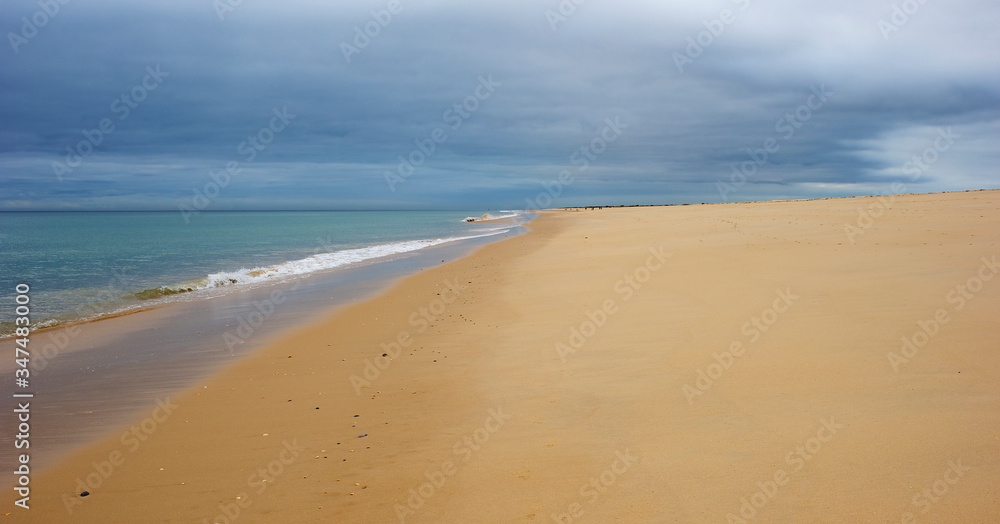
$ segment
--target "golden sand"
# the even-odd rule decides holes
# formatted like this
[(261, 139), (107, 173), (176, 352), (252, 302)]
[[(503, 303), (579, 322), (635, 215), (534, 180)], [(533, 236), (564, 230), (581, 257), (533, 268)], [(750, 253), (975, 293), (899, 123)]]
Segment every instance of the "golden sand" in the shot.
[(15, 514), (39, 522), (991, 522), (1000, 521), (1000, 282), (1000, 190), (892, 197), (544, 212), (528, 234), (482, 248), (468, 257), (410, 276), (379, 298), (346, 308), (210, 378), (196, 388), (149, 410), (149, 416), (34, 478), (30, 510)]

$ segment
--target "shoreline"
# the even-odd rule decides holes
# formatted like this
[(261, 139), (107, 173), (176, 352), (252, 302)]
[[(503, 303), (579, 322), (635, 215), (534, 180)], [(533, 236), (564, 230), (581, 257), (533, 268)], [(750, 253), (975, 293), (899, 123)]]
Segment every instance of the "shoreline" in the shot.
[[(156, 302), (152, 298), (149, 305), (111, 311), (92, 316), (65, 320), (59, 320), (52, 324), (46, 324), (31, 331), (31, 336), (38, 336), (81, 326), (136, 314), (144, 313), (186, 303), (214, 299), (231, 295), (237, 295), (256, 289), (293, 284), (298, 280), (316, 277), (320, 278), (335, 272), (356, 269), (371, 265), (400, 260), (421, 254), (416, 252), (405, 252), (367, 260), (340, 267), (336, 267), (271, 282), (256, 283), (247, 287), (234, 288), (230, 293), (208, 296), (197, 296), (187, 300), (176, 300)], [(489, 238), (489, 236), (465, 238), (421, 249), (447, 248), (457, 244)], [(18, 338), (14, 333), (0, 334), (0, 344)], [(12, 370), (14, 367), (5, 367), (9, 363), (0, 363), (0, 372)], [(182, 295), (186, 298), (190, 290), (170, 295)], [(500, 233), (494, 236), (508, 235), (508, 233)], [(519, 224), (512, 229), (521, 227), (525, 224)], [(160, 289), (168, 287), (163, 285)], [(205, 290), (200, 289), (193, 292)]]
[[(98, 299), (75, 304), (64, 304), (61, 309), (41, 313), (41, 318), (33, 318), (34, 334), (146, 311), (180, 302), (206, 300), (226, 295), (243, 293), (257, 288), (285, 284), (299, 279), (416, 255), (422, 250), (451, 244), (476, 243), (481, 239), (515, 232), (523, 220), (530, 220), (530, 212), (519, 212), (490, 220), (501, 227), (492, 231), (439, 231), (439, 237), (364, 241), (360, 245), (344, 244), (340, 249), (316, 250), (311, 254), (299, 253), (300, 258), (288, 258), (270, 262), (254, 262), (235, 269), (216, 266), (201, 276), (186, 275), (146, 282), (137, 287), (124, 281), (137, 278), (118, 275), (105, 287), (54, 290), (49, 293), (67, 295), (73, 293), (80, 295), (84, 290)], [(15, 338), (13, 322), (3, 321), (0, 325), (0, 342)]]
[[(981, 268), (980, 257), (1000, 254), (997, 223), (1000, 191), (896, 196), (892, 213), (882, 214), (850, 242), (843, 226), (856, 224), (858, 199), (876, 202), (878, 197), (730, 204), (722, 214), (717, 207), (606, 208), (601, 214), (546, 210), (524, 235), (479, 247), (475, 253), (404, 278), (376, 297), (341, 309), (209, 377), (167, 404), (132, 426), (135, 450), (125, 435), (86, 447), (34, 479), (30, 520), (72, 517), (105, 522), (221, 519), (384, 521), (540, 521), (580, 512), (591, 519), (718, 521), (745, 511), (740, 500), (755, 500), (749, 511), (767, 521), (790, 521), (807, 515), (816, 521), (897, 521), (914, 508), (910, 500), (958, 460), (961, 478), (928, 517), (987, 520), (1000, 514), (991, 474), (1000, 466), (994, 452), (1000, 358), (991, 347), (1000, 336), (994, 321), (1000, 281), (985, 286), (958, 311), (946, 297)], [(951, 316), (895, 371), (887, 355), (900, 350), (897, 343), (946, 307)], [(99, 479), (87, 497), (73, 496), (80, 479)], [(595, 478), (605, 490), (582, 490)]]
[[(35, 471), (43, 472), (57, 465), (62, 458), (105, 438), (155, 406), (158, 398), (181, 393), (200, 381), (253, 354), (288, 331), (309, 325), (322, 316), (373, 297), (399, 280), (439, 264), (441, 260), (464, 256), (478, 247), (521, 233), (519, 228), (505, 234), (473, 238), (311, 274), (285, 282), (278, 282), (197, 300), (170, 302), (153, 307), (32, 331), (32, 389), (41, 392), (31, 422), (46, 434), (33, 442)], [(12, 435), (0, 435), (0, 445), (14, 447)], [(13, 424), (14, 415), (6, 411), (0, 418), (4, 425)], [(3, 361), (0, 370), (13, 374), (13, 361)], [(0, 476), (2, 485), (9, 486), (14, 477), (9, 472)]]

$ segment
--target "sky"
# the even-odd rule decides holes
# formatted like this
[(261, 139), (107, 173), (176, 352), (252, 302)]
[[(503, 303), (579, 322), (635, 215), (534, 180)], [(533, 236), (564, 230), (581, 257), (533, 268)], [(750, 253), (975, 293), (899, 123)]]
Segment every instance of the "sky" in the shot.
[(471, 2), (420, 0), (329, 2), (314, 0), (173, 0), (169, 2), (88, 0), (3, 0), (0, 17), (0, 210), (92, 210), (373, 209), (516, 209), (590, 205), (675, 204), (1000, 188), (1000, 30), (1000, 4), (994, 0), (819, 1), (735, 0), (698, 1), (516, 0)]

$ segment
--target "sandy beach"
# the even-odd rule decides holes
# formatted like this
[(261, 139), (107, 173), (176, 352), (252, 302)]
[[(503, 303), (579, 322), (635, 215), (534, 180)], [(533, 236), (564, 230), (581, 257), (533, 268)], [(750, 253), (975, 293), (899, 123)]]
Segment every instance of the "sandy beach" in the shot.
[(9, 518), (29, 522), (842, 522), (1000, 522), (1000, 254), (1000, 190), (955, 193), (760, 203), (544, 211), (528, 232), (407, 278), (377, 298), (334, 312), (149, 410), (148, 415), (32, 478), (30, 511), (14, 507)]

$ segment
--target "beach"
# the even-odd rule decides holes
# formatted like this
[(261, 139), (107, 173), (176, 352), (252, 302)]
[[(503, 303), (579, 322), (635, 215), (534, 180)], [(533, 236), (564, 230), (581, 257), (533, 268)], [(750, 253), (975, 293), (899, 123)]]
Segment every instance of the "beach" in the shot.
[[(21, 358), (0, 361), (0, 374), (15, 375), (15, 369), (30, 363), (30, 376), (8, 382), (7, 395), (43, 393), (45, 402), (34, 402), (29, 416), (34, 438), (22, 439), (15, 434), (0, 434), (0, 448), (31, 445), (30, 468), (37, 472), (59, 462), (65, 454), (102, 438), (109, 430), (131, 422), (159, 399), (187, 388), (298, 327), (312, 323), (323, 314), (377, 295), (405, 276), (459, 257), (480, 246), (523, 231), (517, 224), (531, 217), (513, 212), (469, 225), (466, 212), (252, 212), (212, 213), (186, 225), (175, 212), (112, 213), (0, 213), (4, 247), (9, 250), (0, 301), (15, 304), (14, 289), (29, 289), (20, 299), (33, 327), (29, 342), (15, 342), (13, 308), (0, 313), (0, 344), (23, 344)], [(10, 486), (19, 455), (0, 453), (0, 486)], [(0, 427), (17, 427), (20, 422), (13, 408), (0, 412)]]
[(548, 210), (528, 225), (531, 232), (479, 248), (474, 253), (406, 277), (375, 298), (326, 313), (183, 391), (150, 404), (135, 421), (31, 477), (31, 509), (12, 507), (10, 517), (27, 522), (990, 522), (1000, 520), (1000, 321), (1000, 190), (856, 198), (679, 206)]

